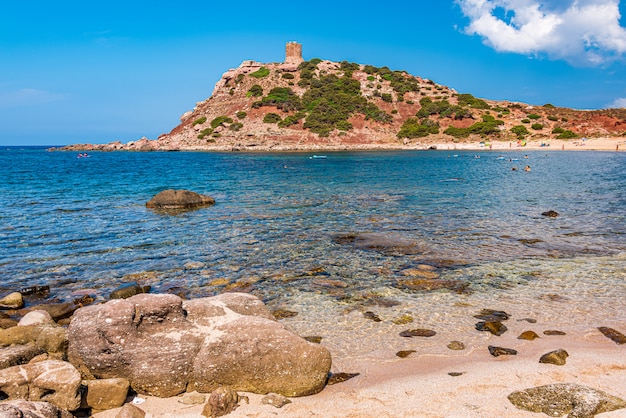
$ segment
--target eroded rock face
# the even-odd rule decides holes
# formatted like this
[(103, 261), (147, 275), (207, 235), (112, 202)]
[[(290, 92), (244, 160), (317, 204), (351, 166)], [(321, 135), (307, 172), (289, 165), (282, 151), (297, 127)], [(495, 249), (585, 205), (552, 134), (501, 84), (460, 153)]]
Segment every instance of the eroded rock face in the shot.
[(53, 360), (47, 360), (40, 362), (12, 367), (2, 370), (0, 377), (0, 391), (6, 394), (10, 400), (46, 401), (62, 409), (73, 411), (79, 408), (81, 399), (80, 395), (81, 375), (70, 363)]
[(214, 199), (208, 196), (199, 194), (188, 190), (180, 190), (168, 189), (159, 193), (146, 203), (146, 207), (155, 209), (166, 210), (188, 210), (202, 207), (212, 205), (216, 202)]
[(581, 385), (566, 383), (560, 383), (541, 386), (511, 393), (508, 398), (516, 407), (533, 412), (542, 412), (550, 416), (562, 416), (567, 413), (569, 418), (591, 418), (600, 413), (613, 411), (626, 407), (626, 401), (601, 391)]
[(331, 364), (330, 354), (324, 347), (309, 342), (287, 330), (275, 320), (261, 301), (252, 295), (237, 293), (228, 293), (214, 297), (185, 301), (175, 295), (141, 294), (122, 300), (114, 300), (101, 305), (85, 307), (76, 312), (68, 330), (69, 345), (68, 358), (88, 378), (127, 378), (136, 392), (165, 397), (174, 396), (187, 390), (191, 391), (210, 392), (221, 386), (236, 390), (260, 393), (276, 392), (288, 396), (302, 396), (320, 391), (324, 386)]

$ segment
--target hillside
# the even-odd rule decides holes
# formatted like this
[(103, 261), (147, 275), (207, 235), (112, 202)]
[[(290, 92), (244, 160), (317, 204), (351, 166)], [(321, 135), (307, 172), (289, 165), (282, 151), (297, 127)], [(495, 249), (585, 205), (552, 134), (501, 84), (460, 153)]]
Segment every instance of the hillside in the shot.
[(427, 148), (436, 143), (459, 143), (473, 141), (536, 141), (547, 142), (551, 140), (602, 137), (626, 139), (626, 109), (586, 111), (558, 108), (548, 104), (537, 106), (514, 102), (479, 99), (469, 94), (460, 94), (451, 88), (417, 76), (383, 67), (317, 59), (302, 61), (300, 44), (288, 43), (286, 62), (265, 64), (246, 60), (238, 68), (227, 71), (216, 84), (212, 95), (181, 116), (181, 123), (169, 133), (160, 135), (156, 140), (142, 139), (124, 144), (117, 142), (100, 145), (79, 144), (63, 148), (77, 150), (285, 150), (308, 149)]

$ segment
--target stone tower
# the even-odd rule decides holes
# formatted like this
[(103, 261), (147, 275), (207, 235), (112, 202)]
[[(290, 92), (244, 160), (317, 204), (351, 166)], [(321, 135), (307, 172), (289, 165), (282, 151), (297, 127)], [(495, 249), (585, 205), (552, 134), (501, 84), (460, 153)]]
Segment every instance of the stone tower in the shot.
[(287, 42), (286, 47), (286, 55), (285, 64), (291, 64), (298, 65), (304, 61), (302, 57), (302, 44), (293, 41), (291, 42)]

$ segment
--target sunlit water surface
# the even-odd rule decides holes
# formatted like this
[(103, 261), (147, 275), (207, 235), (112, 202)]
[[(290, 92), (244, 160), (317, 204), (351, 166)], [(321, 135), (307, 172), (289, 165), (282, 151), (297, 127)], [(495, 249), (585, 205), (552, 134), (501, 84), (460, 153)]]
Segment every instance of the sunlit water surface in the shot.
[[(336, 354), (364, 354), (384, 346), (390, 334), (412, 326), (438, 329), (438, 337), (422, 344), (423, 351), (474, 327), (473, 315), (483, 308), (507, 309), (516, 315), (532, 317), (581, 331), (596, 325), (626, 325), (626, 152), (459, 152), (455, 151), (326, 153), (326, 159), (312, 159), (310, 153), (92, 153), (90, 158), (77, 158), (75, 153), (13, 148), (0, 150), (0, 295), (32, 285), (50, 285), (52, 297), (68, 301), (85, 290), (104, 301), (115, 287), (132, 281), (151, 286), (153, 292), (171, 292), (194, 298), (241, 289), (259, 296), (273, 309), (283, 308), (299, 314), (283, 321), (303, 335), (321, 335)], [(171, 215), (146, 209), (145, 202), (167, 188), (191, 190), (213, 196), (217, 203), (209, 208)], [(398, 284), (427, 265), (442, 279), (464, 284), (460, 289), (412, 290)], [(407, 313), (414, 323), (398, 325), (393, 322)], [(370, 310), (382, 320), (376, 323), (362, 314)], [(548, 209), (560, 213), (556, 219), (540, 215)]]

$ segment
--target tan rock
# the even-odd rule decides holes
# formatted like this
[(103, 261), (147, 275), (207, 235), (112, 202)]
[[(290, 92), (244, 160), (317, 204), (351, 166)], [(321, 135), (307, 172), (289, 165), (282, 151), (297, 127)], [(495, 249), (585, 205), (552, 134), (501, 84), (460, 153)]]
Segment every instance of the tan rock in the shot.
[(0, 376), (0, 391), (6, 394), (9, 400), (20, 399), (34, 401), (44, 400), (62, 409), (73, 411), (79, 408), (81, 398), (80, 393), (81, 375), (70, 363), (52, 360), (40, 362), (11, 367), (3, 370)]
[(21, 293), (17, 292), (14, 292), (0, 299), (0, 309), (20, 309), (24, 306), (24, 302)]
[(86, 389), (81, 407), (91, 408), (95, 410), (106, 410), (121, 407), (127, 398), (130, 385), (128, 380), (123, 378), (112, 378), (108, 379), (103, 379), (83, 381), (83, 384)]

